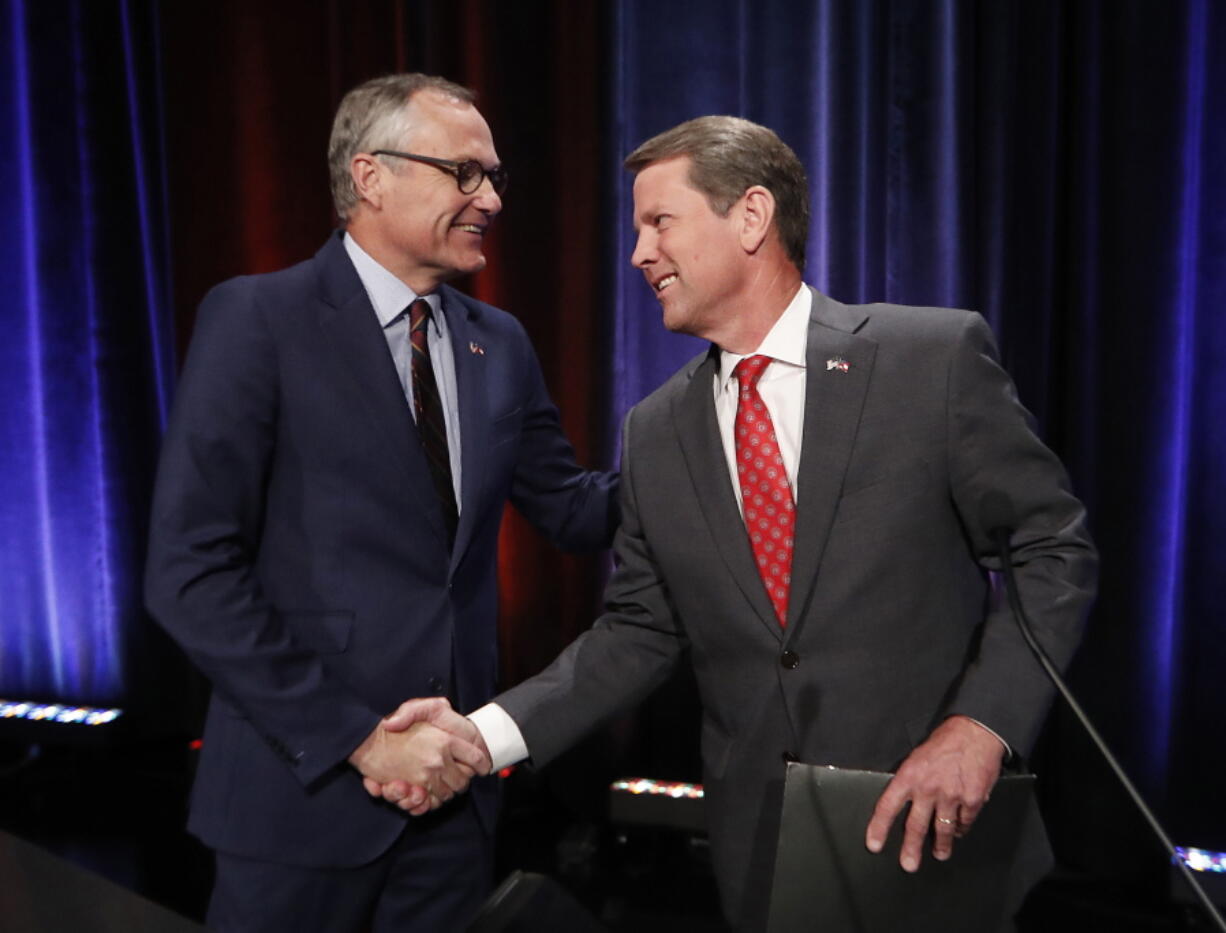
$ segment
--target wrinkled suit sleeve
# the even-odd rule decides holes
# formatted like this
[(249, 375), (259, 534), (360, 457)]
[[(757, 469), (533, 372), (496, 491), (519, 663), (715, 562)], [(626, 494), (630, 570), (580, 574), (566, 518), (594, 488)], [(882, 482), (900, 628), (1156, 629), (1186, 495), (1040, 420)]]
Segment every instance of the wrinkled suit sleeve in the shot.
[[(978, 562), (991, 572), (1002, 566), (982, 513), (985, 497), (992, 491), (1005, 495), (1016, 512), (1016, 526), (1011, 539), (1019, 590), (1039, 641), (1060, 668), (1068, 663), (1081, 637), (1086, 614), (1095, 592), (1097, 556), (1087, 529), (1085, 509), (1072, 493), (1064, 467), (1033, 431), (1030, 417), (1018, 401), (1012, 381), (999, 364), (991, 332), (980, 315), (969, 315), (948, 365), (947, 416), (951, 493)], [(978, 649), (967, 666), (946, 713), (962, 713), (991, 727), (1018, 753), (1027, 754), (1040, 728), (1054, 692), (1037, 662), (1033, 659), (1003, 598), (994, 600), (984, 622)]]

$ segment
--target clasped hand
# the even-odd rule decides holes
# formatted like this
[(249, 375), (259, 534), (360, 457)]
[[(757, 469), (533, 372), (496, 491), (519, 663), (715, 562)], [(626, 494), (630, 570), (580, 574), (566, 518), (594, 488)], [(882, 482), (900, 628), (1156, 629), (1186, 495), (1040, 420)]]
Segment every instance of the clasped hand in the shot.
[(437, 808), (457, 794), (465, 791), (474, 776), (488, 774), (491, 766), (488, 752), (479, 732), (471, 722), (453, 710), (445, 698), (434, 697), (406, 701), (395, 712), (384, 718), (348, 759), (362, 775), (364, 787), (372, 797), (381, 797), (417, 817)]
[(1000, 739), (970, 718), (956, 715), (947, 719), (907, 757), (879, 798), (867, 828), (866, 845), (871, 852), (880, 852), (894, 820), (909, 801), (911, 806), (905, 822), (905, 831), (899, 861), (904, 871), (913, 872), (919, 869), (925, 839), (931, 829), (934, 838), (932, 856), (941, 861), (951, 858), (954, 840), (966, 834), (982, 809), (999, 775), (1005, 749)]

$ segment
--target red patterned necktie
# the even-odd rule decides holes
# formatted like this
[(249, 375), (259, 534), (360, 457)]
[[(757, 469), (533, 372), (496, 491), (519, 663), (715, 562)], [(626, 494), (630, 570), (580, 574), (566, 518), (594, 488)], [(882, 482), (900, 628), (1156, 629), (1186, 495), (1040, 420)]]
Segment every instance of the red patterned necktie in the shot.
[(458, 519), (450, 462), (444, 414), (430, 358), (427, 337), (427, 327), (431, 314), (431, 307), (425, 299), (417, 299), (409, 306), (410, 339), (412, 350), (411, 372), (414, 407), (418, 432), (428, 463), (433, 484), (441, 501), (449, 538), (453, 542)]
[(756, 355), (740, 360), (733, 372), (740, 386), (735, 421), (735, 452), (745, 523), (754, 557), (765, 587), (781, 626), (786, 626), (794, 539), (795, 508), (792, 493), (770, 415), (757, 389), (757, 383), (771, 360), (770, 356)]

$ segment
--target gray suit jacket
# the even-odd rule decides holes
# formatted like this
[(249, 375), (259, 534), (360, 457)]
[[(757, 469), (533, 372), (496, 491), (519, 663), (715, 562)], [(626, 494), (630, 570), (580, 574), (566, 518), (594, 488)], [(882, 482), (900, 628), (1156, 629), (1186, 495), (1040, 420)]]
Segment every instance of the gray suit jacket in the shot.
[(807, 348), (807, 389), (797, 489), (797, 524), (788, 626), (781, 630), (760, 582), (731, 486), (716, 422), (712, 386), (719, 359), (716, 348), (692, 361), (627, 415), (623, 440), (622, 526), (616, 544), (618, 562), (602, 617), (546, 671), (496, 699), (521, 728), (534, 763), (547, 762), (595, 725), (650, 692), (688, 651), (703, 704), (702, 744), (708, 820), (717, 876), (729, 918), (753, 924), (769, 887), (786, 759), (890, 771), (945, 717), (960, 712), (989, 725), (1022, 755), (1031, 747), (1052, 694), (1005, 609), (992, 605), (987, 571), (999, 566), (979, 511), (988, 490), (1002, 490), (1016, 507), (1019, 526), (1013, 537), (1020, 586), (1039, 637), (1059, 664), (1068, 661), (1077, 643), (1094, 584), (1096, 556), (1062, 466), (1034, 434), (982, 318), (970, 312), (885, 305), (846, 306), (815, 292)]

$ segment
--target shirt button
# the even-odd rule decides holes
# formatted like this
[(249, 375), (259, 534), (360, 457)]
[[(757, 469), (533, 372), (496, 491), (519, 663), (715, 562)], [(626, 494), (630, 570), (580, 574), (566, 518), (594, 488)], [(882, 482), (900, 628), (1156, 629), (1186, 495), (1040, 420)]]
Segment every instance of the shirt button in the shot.
[(799, 666), (800, 660), (799, 655), (790, 650), (783, 653), (780, 660), (783, 667), (789, 670), (794, 670)]

